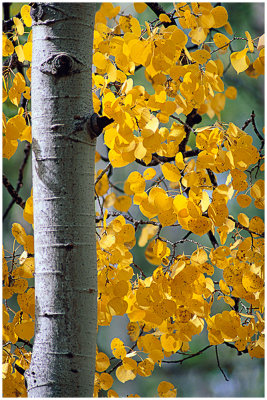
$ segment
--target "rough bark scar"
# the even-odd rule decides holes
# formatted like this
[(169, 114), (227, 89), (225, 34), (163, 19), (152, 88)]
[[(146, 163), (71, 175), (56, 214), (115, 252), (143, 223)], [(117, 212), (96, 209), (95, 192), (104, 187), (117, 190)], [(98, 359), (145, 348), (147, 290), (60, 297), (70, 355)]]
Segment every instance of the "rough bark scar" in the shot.
[(31, 7), (30, 14), (33, 20), (36, 22), (40, 19), (41, 19), (44, 14), (44, 10), (43, 5), (42, 3), (29, 3), (29, 4)]
[(113, 122), (114, 122), (114, 119), (113, 118), (109, 118), (105, 116), (100, 117), (98, 114), (94, 113), (89, 120), (87, 124), (87, 128), (89, 132), (90, 132), (92, 137), (98, 137), (102, 132), (104, 128)]
[(96, 113), (92, 113), (94, 114), (88, 116), (82, 117), (75, 115), (74, 118), (76, 121), (78, 120), (79, 122), (75, 122), (75, 131), (77, 132), (83, 130), (85, 126), (92, 140), (98, 137), (102, 132), (104, 128), (113, 122), (114, 122), (114, 119), (106, 117), (107, 116), (100, 116)]
[(52, 71), (51, 69), (52, 74), (61, 76), (68, 75), (71, 71), (73, 66), (73, 62), (71, 57), (69, 55), (65, 54), (60, 54), (54, 58), (52, 62)]
[(57, 77), (67, 76), (72, 74), (81, 72), (81, 65), (83, 64), (72, 55), (65, 53), (61, 52), (63, 53), (58, 53), (53, 55), (47, 60), (41, 64), (40, 69), (41, 72), (49, 75), (53, 75)]
[(66, 250), (72, 250), (74, 248), (74, 244), (72, 243), (67, 243), (66, 246)]

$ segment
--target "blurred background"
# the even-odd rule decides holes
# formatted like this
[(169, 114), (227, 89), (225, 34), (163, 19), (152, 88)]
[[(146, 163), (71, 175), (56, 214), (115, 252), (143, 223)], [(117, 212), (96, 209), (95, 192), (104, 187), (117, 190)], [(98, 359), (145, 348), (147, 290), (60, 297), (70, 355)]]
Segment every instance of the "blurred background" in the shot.
[[(116, 390), (120, 397), (125, 397), (130, 394), (137, 394), (143, 397), (157, 397), (157, 387), (160, 381), (166, 380), (172, 383), (177, 389), (177, 397), (264, 397), (264, 360), (252, 359), (247, 353), (237, 357), (237, 352), (221, 344), (218, 349), (221, 366), (230, 381), (226, 381), (217, 365), (215, 349), (211, 348), (199, 356), (186, 361), (182, 364), (163, 364), (162, 368), (156, 367), (151, 377), (144, 378), (138, 377), (134, 380), (122, 384), (115, 379), (112, 389)], [(224, 79), (225, 86), (235, 86), (238, 92), (236, 101), (227, 99), (225, 108), (221, 115), (221, 122), (232, 122), (240, 128), (255, 110), (257, 129), (261, 132), (264, 125), (264, 78), (253, 79), (247, 76), (244, 72), (239, 75), (230, 66)], [(233, 31), (236, 36), (245, 37), (245, 31), (249, 31), (253, 39), (264, 34), (264, 3), (236, 3), (216, 3), (224, 6), (227, 10)], [(103, 351), (111, 357), (110, 343), (113, 338), (118, 336), (127, 345), (132, 345), (128, 337), (126, 328), (128, 321), (127, 317), (113, 317), (110, 327), (99, 327), (98, 340), (99, 351)], [(28, 234), (32, 234), (32, 227), (22, 217), (22, 209), (15, 204), (3, 222), (3, 241), (5, 250), (12, 252), (13, 246), (13, 237), (11, 233), (12, 223), (17, 222), (21, 223)], [(5, 174), (14, 187), (16, 187), (19, 169), (24, 156), (25, 142), (21, 142), (15, 156), (8, 160), (4, 159), (2, 167)], [(116, 6), (120, 5), (125, 15), (130, 14), (139, 19), (140, 25), (144, 25), (144, 21), (152, 21), (156, 18), (154, 14), (148, 7), (143, 14), (136, 14), (132, 3), (112, 3)], [(136, 170), (142, 173), (145, 168), (133, 162), (130, 166), (114, 170), (112, 179), (113, 183), (122, 188), (125, 180), (131, 171)], [(133, 250), (134, 262), (141, 267), (147, 276), (152, 273), (155, 267), (147, 262), (144, 256), (144, 249), (136, 245)], [(19, 194), (25, 200), (30, 196), (31, 186), (31, 164), (29, 160), (25, 169), (22, 189)], [(196, 352), (208, 345), (207, 335), (205, 329), (200, 336), (195, 336), (190, 344), (190, 352)], [(143, 85), (150, 94), (151, 88), (144, 77), (144, 73), (141, 68), (132, 78), (135, 85)], [(4, 112), (9, 118), (16, 114), (16, 108), (9, 102), (5, 102), (3, 106)], [(11, 197), (3, 187), (2, 209), (4, 213), (10, 203)], [(170, 234), (165, 231), (165, 237), (176, 241), (187, 232), (178, 229), (175, 233)], [(11, 17), (17, 14), (24, 3), (11, 3)], [(97, 151), (106, 156), (107, 152), (101, 136), (98, 140)], [(263, 212), (252, 206), (247, 211), (250, 217), (257, 215), (263, 218)], [(187, 244), (178, 250), (178, 253), (190, 254), (195, 248)], [(234, 199), (230, 212), (235, 218), (239, 214), (240, 209)], [(234, 52), (244, 48), (244, 41), (236, 41), (232, 44)], [(210, 125), (215, 122), (216, 118), (211, 120), (206, 116), (198, 126)], [(138, 219), (142, 217), (136, 206), (132, 206), (130, 210), (131, 214)], [(254, 145), (259, 146), (259, 141), (253, 132), (251, 125), (245, 131), (252, 134)], [(172, 3), (159, 3), (168, 13), (173, 7)], [(218, 304), (216, 312), (220, 312), (226, 307), (222, 299)], [(100, 161), (96, 166), (97, 170), (103, 168), (105, 164)], [(226, 53), (224, 65), (228, 65), (229, 53)], [(254, 60), (257, 56), (249, 53), (250, 60)], [(210, 245), (208, 241), (203, 240), (203, 245)], [(14, 299), (13, 309), (18, 310)], [(216, 278), (220, 279), (220, 271)], [(262, 175), (257, 178), (264, 179)], [(99, 9), (101, 3), (97, 3)]]

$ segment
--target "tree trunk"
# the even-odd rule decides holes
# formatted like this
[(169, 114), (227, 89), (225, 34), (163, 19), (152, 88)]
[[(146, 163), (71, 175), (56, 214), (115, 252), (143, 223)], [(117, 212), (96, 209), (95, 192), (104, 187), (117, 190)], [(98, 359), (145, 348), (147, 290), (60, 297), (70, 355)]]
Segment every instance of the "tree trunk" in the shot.
[(82, 122), (84, 117), (93, 114), (91, 73), (95, 3), (33, 3), (32, 9), (33, 27), (32, 94), (33, 178), (36, 312), (35, 337), (31, 366), (26, 375), (29, 397), (89, 397), (93, 396), (97, 325), (97, 280), (94, 197), (94, 173), (95, 141), (86, 130)]

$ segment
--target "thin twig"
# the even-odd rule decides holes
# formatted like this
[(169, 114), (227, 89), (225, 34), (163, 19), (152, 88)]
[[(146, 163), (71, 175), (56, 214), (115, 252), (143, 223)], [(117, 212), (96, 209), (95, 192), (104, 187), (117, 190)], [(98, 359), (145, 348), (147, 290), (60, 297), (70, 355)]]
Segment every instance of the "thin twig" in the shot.
[[(114, 365), (110, 371), (107, 371), (108, 374), (111, 374), (115, 369), (121, 365), (123, 361), (121, 360), (116, 364)], [(127, 353), (127, 354), (131, 353), (131, 352), (137, 345), (137, 339), (134, 344), (131, 347)], [(138, 339), (143, 333), (143, 328), (145, 327), (142, 327), (139, 334)]]
[(217, 345), (215, 345), (215, 350), (217, 363), (218, 367), (223, 375), (226, 381), (230, 381), (229, 380), (227, 377), (220, 364), (218, 353)]
[(3, 183), (7, 190), (14, 200), (16, 204), (20, 205), (24, 210), (25, 207), (25, 201), (19, 196), (17, 192), (9, 181), (5, 175), (3, 175)]
[[(30, 153), (31, 148), (31, 144), (27, 142), (27, 143), (24, 150), (25, 155), (19, 170), (18, 180), (16, 189), (17, 195), (23, 184), (23, 175), (24, 169), (27, 163)], [(3, 215), (3, 220), (6, 218), (9, 212), (15, 203), (16, 202), (14, 198), (13, 198)]]
[(100, 181), (103, 176), (111, 167), (111, 163), (109, 162), (105, 168), (100, 174), (97, 178), (95, 182), (95, 185)]
[(178, 363), (182, 364), (185, 361), (189, 359), (197, 356), (201, 354), (205, 351), (211, 347), (213, 346), (211, 345), (209, 345), (199, 351), (195, 353), (183, 358), (184, 359), (178, 360), (163, 360), (162, 363)]
[(133, 262), (132, 265), (139, 270), (144, 278), (146, 278), (146, 276), (141, 268), (142, 267), (140, 267), (136, 264)]
[(264, 145), (264, 138), (259, 132), (256, 126), (255, 118), (255, 114), (253, 110), (251, 116), (252, 122), (252, 126), (253, 124), (254, 131), (258, 137), (261, 142), (260, 153), (262, 149), (263, 149)]
[(247, 119), (241, 129), (241, 130), (245, 130), (250, 123), (252, 122), (252, 118), (248, 118), (250, 119)]
[(213, 231), (209, 231), (208, 234), (208, 236), (214, 249), (216, 249), (219, 245), (213, 233), (211, 232)]
[(252, 231), (248, 228), (244, 226), (237, 221), (231, 216), (228, 216), (228, 219), (233, 220), (231, 221), (235, 222), (235, 227), (238, 228), (243, 229), (250, 233), (252, 235), (258, 235), (256, 236), (260, 237), (264, 238), (264, 233), (262, 234), (260, 234), (254, 231)]

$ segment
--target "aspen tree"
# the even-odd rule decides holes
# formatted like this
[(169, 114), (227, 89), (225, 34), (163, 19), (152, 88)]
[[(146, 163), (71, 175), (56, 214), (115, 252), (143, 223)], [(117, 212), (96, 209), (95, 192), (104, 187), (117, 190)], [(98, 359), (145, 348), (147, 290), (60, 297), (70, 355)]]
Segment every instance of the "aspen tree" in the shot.
[(33, 172), (35, 269), (36, 320), (35, 335), (31, 366), (27, 373), (28, 397), (92, 397), (94, 378), (97, 321), (96, 306), (97, 291), (94, 192), (94, 173), (95, 139), (91, 137), (81, 120), (87, 115), (93, 114), (91, 88), (93, 31), (95, 11), (95, 3), (36, 3), (31, 13), (33, 19), (32, 82), (32, 116)]

